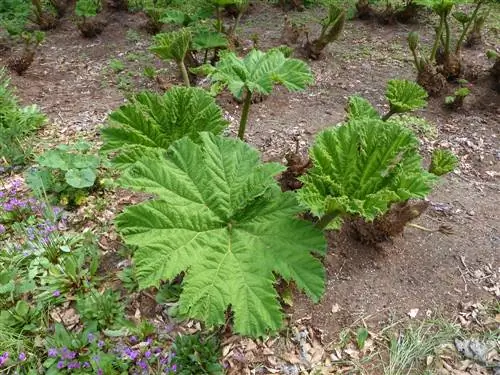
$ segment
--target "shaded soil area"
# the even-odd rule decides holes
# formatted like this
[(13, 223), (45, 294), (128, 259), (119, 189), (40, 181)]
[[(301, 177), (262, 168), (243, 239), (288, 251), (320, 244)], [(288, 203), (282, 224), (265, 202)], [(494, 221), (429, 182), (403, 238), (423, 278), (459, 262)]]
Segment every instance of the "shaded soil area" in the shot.
[[(323, 330), (328, 340), (333, 340), (342, 328), (362, 320), (370, 324), (382, 323), (392, 315), (404, 315), (412, 309), (418, 309), (421, 317), (429, 311), (452, 315), (459, 311), (459, 304), (489, 298), (493, 292), (484, 290), (491, 278), (481, 278), (476, 271), (489, 267), (497, 276), (500, 265), (500, 241), (498, 208), (500, 204), (500, 146), (498, 136), (500, 112), (500, 96), (491, 89), (487, 69), (490, 64), (484, 56), (484, 50), (494, 45), (494, 35), (486, 31), (484, 48), (465, 51), (465, 58), (478, 66), (479, 78), (472, 86), (464, 108), (454, 112), (443, 109), (442, 98), (431, 100), (427, 109), (419, 113), (437, 127), (437, 138), (423, 136), (422, 149), (426, 155), (437, 146), (449, 147), (460, 156), (460, 169), (439, 186), (431, 198), (431, 207), (416, 223), (432, 230), (443, 224), (453, 227), (453, 234), (447, 235), (411, 227), (382, 250), (360, 244), (345, 232), (328, 234), (330, 246), (325, 262), (328, 272), (327, 291), (321, 303), (315, 306), (302, 295), (297, 294), (290, 312), (293, 320), (310, 316), (314, 326)], [(21, 77), (13, 76), (12, 82), (24, 103), (37, 103), (50, 118), (50, 124), (40, 132), (40, 148), (80, 136), (99, 142), (98, 129), (109, 112), (119, 106), (130, 91), (119, 87), (119, 77), (108, 70), (110, 59), (126, 59), (133, 89), (161, 89), (180, 82), (174, 69), (154, 59), (147, 50), (151, 38), (138, 29), (142, 19), (139, 15), (116, 13), (110, 19), (102, 35), (92, 40), (82, 39), (75, 25), (67, 18), (55, 31), (50, 31), (33, 66)], [(252, 105), (247, 140), (261, 150), (265, 160), (282, 160), (287, 150), (294, 148), (296, 140), (304, 154), (318, 131), (344, 119), (347, 97), (357, 93), (368, 99), (383, 112), (387, 109), (384, 94), (387, 80), (394, 78), (414, 79), (415, 73), (405, 44), (409, 30), (420, 29), (424, 40), (430, 38), (431, 28), (426, 22), (413, 26), (397, 25), (384, 27), (359, 21), (349, 21), (340, 40), (329, 47), (323, 60), (310, 62), (316, 78), (316, 84), (304, 92), (291, 94), (279, 88), (266, 100)], [(250, 15), (242, 20), (243, 39), (258, 31), (261, 49), (278, 44), (284, 12), (259, 1)], [(231, 132), (235, 131), (240, 111), (230, 96), (224, 94), (218, 99), (232, 123)], [(146, 59), (148, 64), (166, 69), (161, 80), (149, 81), (140, 76)], [(127, 32), (134, 28), (140, 38), (133, 40)], [(5, 63), (7, 56), (0, 56), (0, 64)]]

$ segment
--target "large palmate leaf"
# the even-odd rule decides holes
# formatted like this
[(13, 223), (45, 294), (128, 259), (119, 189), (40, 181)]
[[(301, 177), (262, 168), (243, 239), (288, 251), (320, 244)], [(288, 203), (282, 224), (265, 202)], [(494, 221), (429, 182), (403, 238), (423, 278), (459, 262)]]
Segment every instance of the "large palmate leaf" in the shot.
[(150, 50), (164, 60), (173, 60), (179, 63), (183, 61), (190, 45), (192, 36), (191, 32), (187, 27), (179, 30), (166, 33), (162, 33), (154, 35), (154, 44), (150, 48)]
[[(302, 179), (304, 185), (299, 192), (299, 200), (320, 218), (326, 215), (339, 218), (346, 215), (358, 215), (368, 220), (372, 220), (387, 211), (392, 203), (424, 197), (430, 192), (432, 184), (436, 178), (422, 168), (422, 161), (418, 151), (419, 142), (411, 130), (391, 122), (385, 122), (378, 119), (363, 118), (356, 120), (350, 120), (347, 124), (329, 129), (319, 134), (310, 152), (313, 166)], [(342, 221), (337, 219), (335, 224), (339, 225)]]
[(227, 48), (228, 43), (227, 37), (222, 33), (214, 31), (206, 30), (200, 30), (194, 34), (192, 42), (192, 48), (197, 51), (218, 48)]
[(101, 131), (104, 140), (103, 151), (119, 151), (119, 155), (114, 160), (117, 167), (125, 168), (147, 154), (151, 157), (157, 157), (175, 141), (187, 135), (195, 141), (199, 140), (199, 132), (206, 131), (218, 134), (227, 126), (228, 122), (224, 120), (222, 112), (210, 95), (202, 89), (196, 88), (174, 87), (162, 95), (149, 92), (144, 92), (135, 96), (130, 103), (123, 106), (109, 116), (110, 125)]
[(183, 290), (180, 299), (180, 312), (184, 315), (205, 321), (208, 325), (223, 324), (228, 306), (234, 313), (234, 330), (240, 334), (256, 336), (278, 329), (283, 321), (275, 287), (275, 273), (287, 280), (292, 280), (316, 302), (324, 291), (324, 270), (320, 261), (313, 256), (312, 251), (322, 255), (326, 249), (323, 234), (311, 224), (296, 217), (300, 210), (292, 192), (282, 193), (273, 177), (285, 168), (275, 163), (262, 164), (257, 151), (241, 141), (202, 132), (200, 145), (187, 138), (183, 138), (170, 147), (167, 160), (159, 161), (145, 159), (137, 162), (121, 179), (123, 186), (157, 195), (156, 199), (126, 209), (115, 221), (127, 244), (139, 247), (134, 256), (139, 284), (143, 288), (158, 284), (162, 280), (171, 280), (184, 271)]
[(314, 78), (308, 65), (304, 62), (300, 60), (292, 58), (287, 58), (279, 49), (274, 49), (264, 52), (254, 49), (247, 54), (244, 58), (239, 58), (234, 52), (229, 52), (222, 55), (220, 60), (215, 67), (210, 65), (206, 65), (196, 70), (206, 73), (215, 82), (220, 82), (226, 85), (231, 92), (236, 98), (242, 99), (246, 89), (247, 90), (264, 94), (271, 94), (274, 84), (281, 84), (291, 91), (299, 91), (304, 89), (310, 84), (314, 82)]
[(390, 109), (391, 113), (402, 113), (412, 111), (423, 107), (427, 104), (427, 100), (428, 95), (424, 88), (414, 82), (405, 80), (389, 80), (387, 89), (386, 96), (390, 104)]

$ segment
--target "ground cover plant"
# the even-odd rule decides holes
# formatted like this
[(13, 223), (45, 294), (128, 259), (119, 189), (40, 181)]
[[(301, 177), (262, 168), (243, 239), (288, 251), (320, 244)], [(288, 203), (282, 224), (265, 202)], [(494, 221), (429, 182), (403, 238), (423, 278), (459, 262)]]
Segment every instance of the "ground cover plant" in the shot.
[[(447, 18), (452, 53), (461, 37), (462, 72), (458, 78), (443, 75), (443, 63), (430, 62), (443, 84), (439, 98), (411, 80), (416, 68), (407, 50), (407, 33), (418, 29), (417, 60), (430, 56), (440, 17), (413, 1), (369, 2), (375, 19), (392, 25), (385, 27), (353, 18), (353, 4), (326, 1), (203, 1), (197, 0), (17, 1), (0, 3), (0, 67), (6, 66), (36, 41), (36, 33), (54, 23), (58, 26), (46, 31), (28, 70), (0, 79), (0, 126), (11, 145), (0, 143), (0, 374), (307, 374), (340, 373), (381, 375), (404, 374), (481, 375), (496, 371), (500, 358), (498, 339), (497, 203), (498, 199), (497, 104), (495, 65), (495, 41), (498, 19), (494, 4), (482, 3), (466, 33), (459, 19), (470, 21), (478, 3), (455, 4)], [(108, 26), (91, 40), (83, 39), (76, 24), (84, 21)], [(446, 21), (436, 53), (438, 59), (445, 55)], [(401, 25), (398, 20), (419, 9), (411, 24)], [(470, 78), (466, 65), (475, 64)], [(305, 53), (317, 43), (315, 54)]]
[(0, 69), (0, 165), (21, 164), (25, 163), (30, 156), (29, 136), (47, 120), (35, 105), (27, 106), (23, 107), (19, 105), (18, 100), (15, 95), (10, 86), (10, 80), (6, 73), (5, 69)]

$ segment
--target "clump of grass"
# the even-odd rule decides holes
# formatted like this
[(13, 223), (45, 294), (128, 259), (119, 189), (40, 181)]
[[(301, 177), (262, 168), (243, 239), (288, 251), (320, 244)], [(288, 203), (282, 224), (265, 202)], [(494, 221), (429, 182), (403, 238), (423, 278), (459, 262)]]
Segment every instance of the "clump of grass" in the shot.
[(416, 326), (410, 327), (399, 333), (396, 337), (391, 337), (389, 345), (389, 357), (388, 364), (384, 366), (384, 375), (406, 375), (411, 373), (423, 363), (428, 356), (434, 355), (437, 350), (444, 345), (450, 342), (456, 337), (460, 335), (460, 328), (456, 325), (443, 321), (425, 321)]

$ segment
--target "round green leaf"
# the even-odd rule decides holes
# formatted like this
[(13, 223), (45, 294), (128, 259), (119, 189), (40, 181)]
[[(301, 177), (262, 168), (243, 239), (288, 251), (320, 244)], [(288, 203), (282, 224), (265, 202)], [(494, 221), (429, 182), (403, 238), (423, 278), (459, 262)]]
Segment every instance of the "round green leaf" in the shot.
[(96, 178), (95, 172), (92, 169), (87, 168), (83, 169), (71, 169), (66, 172), (65, 177), (67, 183), (71, 186), (75, 188), (85, 188), (93, 186)]

